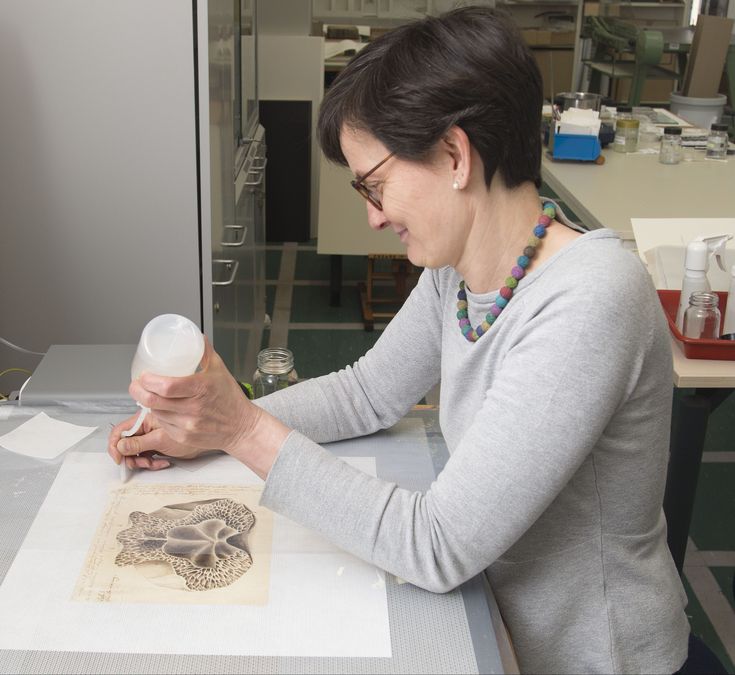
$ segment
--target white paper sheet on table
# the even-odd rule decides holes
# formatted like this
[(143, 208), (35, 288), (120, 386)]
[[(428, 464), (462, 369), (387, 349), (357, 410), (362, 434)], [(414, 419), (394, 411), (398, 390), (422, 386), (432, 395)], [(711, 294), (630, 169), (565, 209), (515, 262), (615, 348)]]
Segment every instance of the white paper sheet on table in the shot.
[[(728, 233), (735, 235), (735, 218), (631, 218), (631, 223), (639, 255), (647, 265), (656, 286), (661, 289), (680, 290), (682, 282), (686, 245), (696, 237)], [(722, 291), (728, 290), (730, 265), (735, 264), (735, 238), (727, 243), (725, 259), (726, 272), (721, 271), (715, 262), (711, 262), (708, 276), (713, 290)]]
[(95, 431), (98, 427), (86, 427), (72, 424), (55, 419), (42, 412), (17, 427), (12, 431), (0, 437), (0, 445), (12, 452), (39, 459), (53, 459)]
[[(0, 589), (0, 649), (18, 649), (107, 652), (336, 657), (391, 657), (391, 647), (384, 573), (335, 547), (313, 532), (275, 514), (268, 604), (264, 606), (112, 604), (72, 602), (71, 597), (111, 489), (119, 487), (117, 467), (102, 453), (69, 453)], [(136, 472), (131, 481), (183, 484), (263, 484), (255, 475), (232, 458), (222, 455), (193, 472), (175, 467), (162, 472)], [(375, 459), (367, 457), (344, 460), (375, 476)]]

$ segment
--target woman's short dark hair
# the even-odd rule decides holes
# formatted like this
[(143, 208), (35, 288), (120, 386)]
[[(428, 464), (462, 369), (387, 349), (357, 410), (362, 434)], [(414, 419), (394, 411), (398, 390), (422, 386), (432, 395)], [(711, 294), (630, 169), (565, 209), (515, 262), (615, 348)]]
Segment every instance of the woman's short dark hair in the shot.
[(407, 160), (426, 161), (437, 143), (453, 124), (463, 129), (483, 160), (485, 184), (489, 186), (497, 170), (510, 189), (529, 180), (540, 186), (542, 84), (538, 65), (512, 20), (505, 12), (483, 7), (463, 7), (436, 17), (429, 17), (400, 26), (371, 42), (354, 57), (329, 88), (321, 105), (318, 124), (319, 140), (327, 159), (343, 165), (347, 164), (340, 145), (340, 134), (343, 126), (368, 132), (399, 157)]

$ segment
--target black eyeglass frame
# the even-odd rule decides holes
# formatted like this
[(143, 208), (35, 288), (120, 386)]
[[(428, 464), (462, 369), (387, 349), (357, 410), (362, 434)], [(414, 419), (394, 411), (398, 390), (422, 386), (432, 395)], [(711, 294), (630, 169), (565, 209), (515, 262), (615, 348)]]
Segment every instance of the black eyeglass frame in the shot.
[(376, 208), (381, 211), (383, 210), (381, 199), (372, 192), (363, 182), (371, 175), (391, 158), (396, 154), (392, 152), (366, 173), (362, 176), (350, 181), (351, 186), (364, 198)]

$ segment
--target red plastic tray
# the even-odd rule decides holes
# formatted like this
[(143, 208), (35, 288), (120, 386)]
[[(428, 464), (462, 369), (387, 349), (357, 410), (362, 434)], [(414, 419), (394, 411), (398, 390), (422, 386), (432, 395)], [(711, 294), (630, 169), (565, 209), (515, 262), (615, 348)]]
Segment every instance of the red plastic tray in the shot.
[[(708, 339), (696, 339), (683, 336), (675, 324), (680, 295), (680, 291), (670, 290), (657, 290), (659, 297), (667, 318), (672, 335), (680, 343), (687, 358), (694, 359), (725, 360), (735, 360), (735, 341)], [(723, 319), (725, 314), (728, 293), (724, 292), (717, 292), (719, 299), (719, 308)]]

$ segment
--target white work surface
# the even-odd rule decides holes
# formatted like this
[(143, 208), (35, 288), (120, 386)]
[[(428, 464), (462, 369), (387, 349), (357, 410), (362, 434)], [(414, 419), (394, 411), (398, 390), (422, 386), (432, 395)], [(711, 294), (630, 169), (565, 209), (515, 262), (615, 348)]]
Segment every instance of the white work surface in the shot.
[[(0, 405), (0, 436), (41, 412), (61, 421), (98, 428), (58, 460), (46, 461), (0, 450), (0, 672), (158, 673), (179, 672), (312, 672), (397, 673), (518, 672), (496, 604), (482, 577), (476, 577), (453, 592), (439, 595), (424, 591), (337, 550), (316, 535), (275, 514), (267, 605), (190, 605), (87, 602), (69, 597), (110, 485), (117, 485), (118, 469), (103, 455), (110, 424), (130, 414), (99, 403), (84, 406), (77, 402), (66, 407)], [(331, 445), (331, 450), (367, 471), (412, 490), (426, 490), (449, 456), (438, 428), (438, 410), (413, 411), (390, 431)], [(139, 472), (127, 484), (260, 484), (259, 480), (222, 454), (204, 462), (159, 473)]]
[[(17, 649), (83, 652), (286, 656), (295, 657), (392, 657), (384, 572), (334, 547), (318, 535), (256, 505), (264, 481), (228, 455), (212, 455), (194, 471), (185, 465), (160, 472), (139, 471), (124, 485), (119, 482), (119, 470), (104, 453), (72, 452), (66, 454), (62, 466), (0, 589), (0, 650)], [(137, 490), (150, 486), (161, 505), (179, 502), (167, 490), (193, 495), (190, 500), (228, 497), (251, 485), (250, 508), (256, 510), (256, 528), (265, 528), (272, 546), (248, 542), (254, 561), (253, 567), (228, 588), (196, 592), (163, 585), (128, 567), (115, 569), (107, 581), (79, 598), (75, 588), (104, 553), (94, 535), (114, 491)], [(238, 596), (236, 589), (258, 566), (256, 600)], [(375, 459), (370, 457), (347, 457), (345, 461), (375, 476)], [(114, 594), (125, 583), (130, 588), (111, 601), (97, 598)], [(43, 607), (42, 613), (26, 612), (28, 607)], [(54, 574), (49, 574), (48, 559), (54, 559)], [(78, 630), (83, 625), (95, 625), (94, 631)]]
[[(544, 155), (542, 162), (542, 178), (577, 215), (590, 230), (605, 227), (616, 231), (623, 239), (635, 241), (638, 248), (643, 252), (657, 245), (680, 243), (690, 237), (692, 229), (690, 218), (702, 219), (702, 234), (714, 234), (723, 221), (707, 223), (704, 219), (732, 219), (735, 214), (735, 157), (725, 161), (693, 161), (671, 166), (660, 165), (657, 155), (623, 154), (606, 148), (603, 152), (606, 160), (603, 165), (578, 162), (555, 162)], [(735, 361), (719, 361), (700, 359), (686, 359), (677, 341), (672, 337), (674, 385), (678, 387), (735, 388)], [(656, 218), (655, 225), (640, 224), (635, 235), (631, 219)]]
[(686, 151), (698, 161), (684, 161), (677, 165), (661, 165), (658, 160), (658, 155), (617, 153), (609, 147), (602, 151), (606, 162), (602, 165), (586, 162), (553, 161), (544, 154), (542, 161), (542, 178), (577, 215), (589, 229), (605, 227), (614, 230), (624, 239), (633, 240), (631, 218), (726, 218), (735, 216), (735, 156), (725, 161), (708, 161), (703, 159), (703, 151)]

